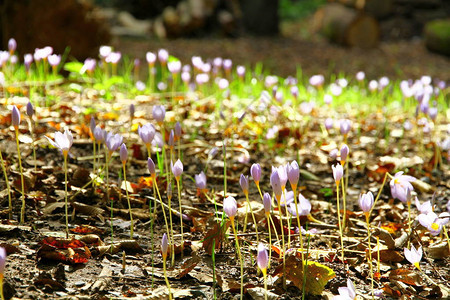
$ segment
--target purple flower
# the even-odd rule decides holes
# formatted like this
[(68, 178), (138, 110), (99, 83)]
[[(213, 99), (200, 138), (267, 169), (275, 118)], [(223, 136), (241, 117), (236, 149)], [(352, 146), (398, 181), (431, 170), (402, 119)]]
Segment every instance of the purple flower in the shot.
[(329, 118), (328, 117), (325, 121), (325, 127), (327, 131), (328, 129), (328, 131), (332, 129), (334, 125), (334, 123), (333, 119)]
[(48, 60), (49, 64), (53, 67), (55, 67), (59, 65), (61, 61), (61, 56), (59, 55), (53, 54), (48, 56)]
[(412, 264), (420, 270), (420, 266), (419, 264), (422, 257), (423, 252), (422, 251), (422, 247), (420, 247), (416, 250), (414, 246), (412, 244), (411, 246), (411, 250), (409, 250), (406, 248), (404, 248), (404, 254), (406, 259)]
[(299, 202), (297, 205), (297, 209), (296, 209), (294, 201), (289, 204), (288, 210), (291, 215), (296, 216), (297, 216), (297, 211), (298, 209), (299, 216), (306, 216), (310, 214), (311, 210), (311, 205), (310, 201), (303, 196), (304, 195), (299, 194), (298, 198)]
[(269, 261), (268, 252), (267, 250), (262, 243), (259, 243), (258, 247), (257, 262), (258, 267), (259, 267), (265, 276), (266, 272), (268, 265)]
[[(420, 212), (422, 214), (428, 214), (428, 213), (433, 211), (432, 204), (431, 206), (431, 201), (427, 201), (422, 204), (419, 201), (417, 197), (415, 197), (415, 203), (416, 207)], [(450, 204), (450, 201), (449, 202)]]
[(324, 82), (324, 76), (319, 74), (320, 75), (313, 75), (309, 80), (310, 85), (316, 87), (322, 86)]
[(244, 176), (242, 173), (240, 176), (240, 178), (239, 182), (242, 189), (245, 195), (248, 195), (248, 191), (249, 185), (248, 180), (248, 176)]
[(181, 69), (181, 62), (179, 61), (172, 61), (168, 63), (168, 68), (170, 73), (175, 74), (176, 74), (180, 73)]
[(165, 49), (159, 49), (158, 54), (158, 59), (162, 65), (165, 65), (166, 64), (169, 57), (169, 54), (167, 50)]
[(24, 64), (26, 68), (27, 71), (29, 71), (31, 64), (33, 61), (33, 56), (30, 54), (25, 54), (24, 57)]
[(223, 209), (227, 216), (232, 220), (234, 220), (235, 215), (236, 217), (237, 209), (237, 203), (235, 199), (231, 196), (230, 196), (226, 198), (225, 197), (223, 204)]
[(271, 206), (272, 200), (270, 194), (266, 192), (263, 196), (263, 203), (264, 209), (266, 216), (269, 216), (271, 210)]
[(341, 164), (336, 164), (336, 166), (332, 165), (333, 175), (334, 179), (336, 183), (337, 185), (342, 178), (343, 176), (343, 168)]
[(356, 290), (351, 280), (349, 279), (347, 279), (347, 287), (340, 287), (338, 288), (339, 294), (339, 296), (335, 296), (331, 299), (334, 300), (352, 300), (356, 299)]
[(171, 166), (172, 172), (176, 180), (178, 181), (183, 172), (183, 166), (182, 162), (178, 159), (174, 165), (171, 161)]
[(5, 248), (1, 247), (0, 248), (0, 275), (3, 276), (5, 267), (7, 254)]
[(118, 63), (120, 61), (121, 57), (121, 53), (119, 52), (112, 52), (105, 58), (105, 62), (114, 64), (114, 65)]
[(99, 143), (104, 142), (105, 138), (105, 134), (106, 132), (101, 128), (97, 126), (96, 126), (93, 133), (94, 135), (95, 140)]
[(134, 118), (135, 112), (135, 106), (134, 104), (130, 104), (129, 110), (130, 112), (130, 118)]
[(346, 135), (348, 134), (351, 128), (351, 124), (352, 124), (350, 120), (346, 119), (342, 119), (341, 121), (340, 119), (340, 130), (341, 134)]
[(146, 55), (146, 59), (148, 64), (150, 65), (154, 65), (154, 64), (156, 60), (156, 56), (155, 54), (151, 52), (147, 52)]
[(119, 134), (117, 134), (107, 133), (107, 135), (105, 139), (106, 141), (106, 145), (110, 153), (111, 156), (112, 154), (112, 152), (116, 151), (120, 146), (123, 142), (123, 137)]
[(280, 180), (280, 182), (282, 190), (284, 190), (287, 182), (288, 180), (287, 169), (286, 165), (282, 165), (277, 168), (276, 169), (278, 173)]
[(28, 102), (26, 106), (26, 111), (27, 115), (31, 118), (32, 117), (34, 113), (34, 109), (32, 103), (30, 102)]
[(170, 131), (168, 144), (171, 149), (174, 147), (174, 133), (173, 129)]
[(358, 200), (359, 204), (360, 207), (367, 217), (370, 212), (374, 204), (374, 198), (372, 192), (369, 191), (368, 193), (360, 195)]
[(83, 66), (80, 71), (80, 74), (84, 74), (87, 70), (88, 74), (89, 74), (93, 72), (96, 66), (96, 60), (92, 58), (87, 58), (84, 62)]
[(206, 188), (207, 179), (205, 173), (203, 171), (200, 173), (195, 175), (195, 181), (196, 185), (199, 190), (205, 190)]
[(155, 137), (156, 131), (154, 127), (151, 123), (147, 123), (141, 127), (139, 125), (138, 129), (138, 133), (140, 137), (146, 146), (149, 146)]
[(99, 51), (99, 55), (104, 59), (108, 56), (109, 56), (112, 51), (112, 47), (110, 46), (100, 46)]
[(343, 164), (345, 164), (345, 162), (346, 162), (349, 151), (349, 147), (345, 144), (341, 147), (340, 152), (340, 156), (342, 165)]
[(293, 201), (294, 203), (294, 192), (292, 191), (285, 191), (281, 196), (279, 202), (280, 202), (280, 206), (283, 207), (287, 205), (289, 206)]
[(270, 178), (270, 182), (274, 193), (278, 201), (281, 198), (282, 190), (281, 184), (280, 177), (277, 170), (275, 170), (277, 169), (273, 170), (271, 175)]
[(182, 133), (182, 128), (180, 122), (177, 121), (175, 125), (175, 136), (178, 140), (181, 137)]
[(295, 190), (297, 187), (299, 179), (300, 173), (299, 166), (298, 164), (295, 160), (291, 162), (291, 164), (288, 163), (287, 166), (286, 166), (288, 179), (290, 183), (293, 190)]
[(224, 70), (229, 71), (231, 69), (232, 65), (232, 60), (230, 59), (224, 59), (223, 62), (223, 66)]
[(162, 124), (164, 120), (166, 111), (165, 110), (164, 106), (158, 105), (154, 106), (153, 107), (152, 114), (154, 119), (160, 124)]
[(410, 182), (412, 182), (416, 180), (416, 178), (407, 175), (403, 175), (403, 172), (397, 172), (394, 176), (390, 182), (391, 193), (393, 198), (396, 198), (405, 203), (407, 202), (407, 190), (409, 187), (410, 191), (413, 191), (414, 189)]
[(149, 157), (147, 162), (147, 166), (150, 173), (153, 179), (154, 178), (156, 177), (156, 168), (155, 164), (151, 158)]
[(169, 246), (167, 234), (165, 233), (164, 232), (162, 239), (161, 245), (161, 249), (162, 255), (164, 260), (166, 260), (168, 252), (168, 246)]
[(21, 115), (19, 109), (14, 105), (12, 109), (12, 124), (17, 131), (18, 129), (18, 127), (21, 121)]
[(46, 137), (51, 144), (55, 147), (61, 150), (63, 155), (66, 157), (73, 143), (73, 136), (71, 132), (66, 128), (64, 132), (64, 134), (60, 132), (56, 132), (54, 137), (55, 141), (51, 140), (50, 138)]
[[(442, 218), (438, 217), (435, 213), (431, 211), (426, 214), (420, 214), (417, 218), (420, 224), (426, 228), (430, 231), (431, 235), (435, 236), (439, 234), (442, 230), (443, 226), (447, 224), (449, 219), (448, 218)], [(445, 214), (444, 217), (446, 216)]]
[(10, 38), (8, 41), (8, 49), (11, 54), (15, 51), (17, 47), (17, 43), (15, 39), (14, 38)]
[(247, 69), (243, 66), (240, 65), (236, 67), (236, 71), (238, 76), (241, 78), (243, 78), (245, 74), (246, 70)]
[(360, 82), (364, 80), (365, 78), (365, 73), (362, 71), (361, 71), (357, 73), (355, 77), (356, 77), (357, 81), (361, 81)]
[(254, 181), (258, 186), (261, 176), (261, 168), (259, 164), (260, 163), (253, 163), (250, 169), (250, 173)]
[(125, 164), (128, 158), (128, 151), (126, 146), (123, 142), (122, 145), (121, 144), (119, 155), (120, 153), (120, 159), (123, 164)]

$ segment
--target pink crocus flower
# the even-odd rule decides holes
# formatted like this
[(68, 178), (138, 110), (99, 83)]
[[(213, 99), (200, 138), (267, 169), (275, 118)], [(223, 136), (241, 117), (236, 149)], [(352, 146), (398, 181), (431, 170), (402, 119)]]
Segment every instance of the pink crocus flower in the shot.
[(414, 189), (411, 183), (409, 182), (412, 182), (416, 180), (416, 178), (408, 175), (403, 175), (403, 172), (397, 172), (394, 176), (390, 182), (391, 192), (393, 198), (396, 198), (405, 203), (406, 203), (408, 199), (407, 198), (407, 190), (413, 191)]

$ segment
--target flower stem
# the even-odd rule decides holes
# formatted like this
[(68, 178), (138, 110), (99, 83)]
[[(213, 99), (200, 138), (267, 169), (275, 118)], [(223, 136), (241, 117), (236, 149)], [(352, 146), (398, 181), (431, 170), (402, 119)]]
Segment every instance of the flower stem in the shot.
[(340, 238), (342, 255), (342, 263), (345, 264), (344, 255), (343, 236), (341, 220), (340, 211), (339, 191), (339, 181), (336, 182), (337, 198), (337, 206), (338, 218), (338, 222)]
[(172, 297), (170, 284), (168, 280), (166, 269), (166, 257), (164, 257), (163, 260), (163, 268), (164, 276), (168, 290), (169, 294), (169, 299), (172, 300)]
[(240, 262), (241, 277), (240, 294), (240, 299), (242, 300), (243, 298), (243, 280), (244, 276), (243, 269), (243, 262), (239, 244), (238, 238), (235, 226), (234, 219), (235, 218), (231, 218), (231, 224), (235, 238), (236, 250), (237, 250)]
[(3, 287), (3, 283), (4, 275), (2, 274), (0, 274), (0, 294), (1, 300), (5, 300), (4, 296)]
[(184, 247), (184, 243), (183, 224), (183, 217), (182, 212), (181, 197), (180, 182), (181, 178), (176, 178), (178, 194), (179, 205), (180, 217), (181, 235), (181, 255), (183, 258)]
[(5, 180), (6, 185), (8, 194), (9, 212), (9, 219), (12, 219), (12, 200), (11, 195), (10, 186), (5, 165), (1, 151), (0, 152), (0, 161), (2, 166), (2, 170), (4, 174)]
[(129, 197), (127, 181), (126, 176), (126, 162), (124, 162), (123, 165), (123, 171), (125, 186), (126, 195), (128, 204), (129, 211), (130, 217), (130, 223), (131, 221), (130, 228), (130, 239), (133, 239), (134, 226), (130, 200)]
[(267, 300), (268, 298), (267, 280), (267, 272), (265, 268), (264, 270), (262, 270), (264, 281), (264, 286), (265, 292), (264, 299)]
[(67, 175), (68, 171), (67, 170), (67, 153), (64, 153), (64, 161), (65, 179), (65, 210), (66, 228), (66, 238), (70, 237), (69, 236), (68, 219), (68, 202), (67, 183), (68, 185)]
[(370, 237), (371, 239), (370, 224), (369, 220), (370, 216), (369, 213), (366, 213), (367, 232), (368, 234), (368, 243), (369, 261), (370, 270), (371, 282), (371, 291), (372, 299), (374, 299), (374, 295), (373, 278), (373, 273), (372, 254), (371, 244)]
[(23, 224), (24, 222), (25, 210), (25, 199), (24, 184), (23, 171), (22, 167), (20, 150), (19, 143), (18, 135), (19, 135), (18, 127), (16, 125), (15, 131), (17, 148), (19, 165), (19, 169), (21, 177), (21, 187), (22, 199), (22, 203), (20, 219), (20, 224)]
[(282, 251), (280, 251), (282, 255), (283, 259), (283, 288), (286, 288), (286, 284), (285, 267), (285, 250), (284, 231), (282, 219), (282, 213), (280, 204), (281, 198), (281, 194), (280, 196), (276, 196), (277, 198), (278, 211), (279, 213), (280, 221), (282, 245)]

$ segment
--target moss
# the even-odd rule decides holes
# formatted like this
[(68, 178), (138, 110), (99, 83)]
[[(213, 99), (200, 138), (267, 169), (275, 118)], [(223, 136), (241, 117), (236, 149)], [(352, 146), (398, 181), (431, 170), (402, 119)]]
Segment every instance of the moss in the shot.
[(432, 31), (435, 35), (445, 39), (450, 39), (450, 19), (445, 19), (441, 20), (433, 20), (426, 24), (425, 30), (428, 31)]
[(425, 42), (427, 48), (438, 53), (450, 56), (450, 19), (444, 19), (440, 20), (435, 20), (430, 22), (426, 24), (424, 32)]

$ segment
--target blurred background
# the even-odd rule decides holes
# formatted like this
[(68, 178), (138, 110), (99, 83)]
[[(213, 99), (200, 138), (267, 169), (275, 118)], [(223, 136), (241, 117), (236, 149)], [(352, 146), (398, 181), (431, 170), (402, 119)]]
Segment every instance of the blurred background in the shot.
[(108, 44), (125, 54), (144, 60), (145, 52), (165, 48), (185, 63), (195, 54), (209, 59), (218, 56), (232, 58), (235, 63), (251, 65), (261, 61), (269, 71), (281, 76), (294, 75), (300, 65), (305, 74), (337, 72), (354, 73), (363, 69), (369, 76), (416, 77), (427, 74), (449, 81), (450, 77), (450, 1), (446, 0), (230, 0), (21, 0), (0, 0), (1, 35), (2, 49), (7, 49), (8, 38), (14, 37), (17, 41), (19, 54), (32, 53), (35, 48), (51, 45), (58, 54), (70, 50), (69, 59), (83, 60), (88, 57), (98, 57), (98, 46)]

